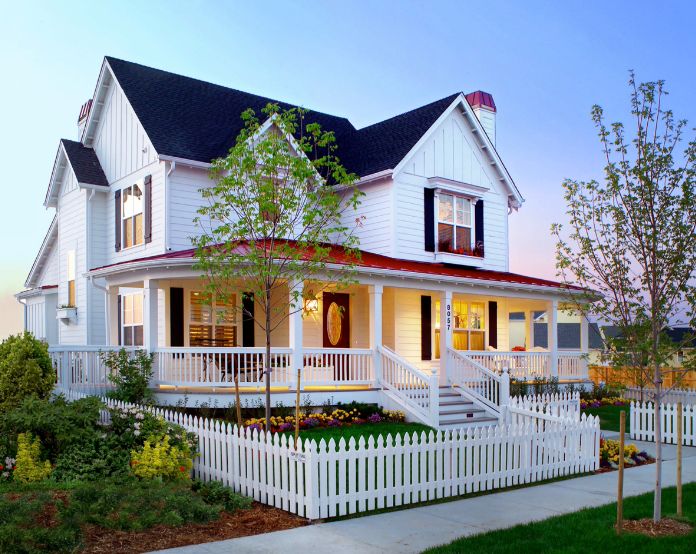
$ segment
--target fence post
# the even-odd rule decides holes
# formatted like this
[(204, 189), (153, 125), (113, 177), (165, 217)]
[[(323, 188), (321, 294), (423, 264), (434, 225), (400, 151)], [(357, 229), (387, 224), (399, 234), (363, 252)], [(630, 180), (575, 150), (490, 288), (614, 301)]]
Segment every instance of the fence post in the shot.
[(433, 369), (429, 378), (429, 398), (431, 422), (435, 428), (439, 427), (439, 377), (436, 369)]
[(505, 367), (502, 372), (499, 391), (499, 403), (500, 407), (499, 420), (499, 424), (506, 424), (508, 421), (508, 410), (510, 402), (510, 381), (509, 368)]

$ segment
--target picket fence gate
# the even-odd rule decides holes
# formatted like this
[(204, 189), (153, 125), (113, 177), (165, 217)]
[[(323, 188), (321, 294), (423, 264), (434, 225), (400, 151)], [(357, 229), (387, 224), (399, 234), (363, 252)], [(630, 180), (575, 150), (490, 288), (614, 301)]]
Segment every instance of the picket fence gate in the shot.
[[(194, 461), (193, 476), (204, 481), (219, 481), (245, 496), (313, 520), (357, 513), (530, 483), (562, 476), (593, 471), (598, 468), (600, 431), (598, 418), (584, 416), (576, 421), (514, 408), (525, 418), (525, 423), (447, 431), (435, 431), (365, 439), (306, 441), (299, 440), (296, 448), (292, 437), (246, 429), (239, 430), (233, 425), (165, 409), (139, 406), (102, 398), (108, 408), (146, 410), (197, 435), (199, 454)], [(86, 395), (67, 391), (65, 396), (73, 400)], [(110, 413), (104, 409), (101, 421), (108, 423)], [(543, 427), (533, 422), (533, 418), (542, 418)]]
[[(630, 409), (630, 434), (633, 439), (645, 441), (655, 441), (655, 410), (653, 402), (631, 402)], [(661, 407), (662, 442), (676, 444), (677, 440), (677, 403), (663, 403)], [(696, 446), (696, 405), (686, 405), (682, 406), (682, 444), (688, 446)]]

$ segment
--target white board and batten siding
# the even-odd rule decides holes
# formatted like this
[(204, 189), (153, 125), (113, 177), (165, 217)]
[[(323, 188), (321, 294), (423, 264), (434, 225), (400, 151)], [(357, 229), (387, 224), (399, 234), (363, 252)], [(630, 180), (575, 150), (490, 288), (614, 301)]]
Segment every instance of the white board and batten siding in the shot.
[(508, 226), (507, 195), (490, 165), (482, 156), (468, 124), (458, 111), (453, 111), (434, 131), (428, 139), (406, 162), (401, 172), (394, 176), (395, 225), (396, 257), (413, 260), (431, 262), (435, 260), (434, 253), (424, 251), (424, 188), (428, 186), (427, 178), (438, 177), (489, 189), (483, 194), (484, 206), (484, 234), (485, 248), (484, 269), (508, 271)]
[(394, 184), (391, 178), (386, 178), (378, 182), (366, 184), (359, 189), (366, 195), (361, 198), (361, 202), (356, 211), (351, 208), (346, 209), (342, 215), (342, 222), (347, 228), (355, 233), (360, 241), (360, 248), (365, 251), (388, 256), (394, 256), (394, 201)]
[[(213, 184), (206, 170), (177, 165), (175, 169), (167, 179), (167, 190), (169, 237), (169, 248), (174, 251), (192, 248), (191, 237), (200, 236), (202, 232), (200, 226), (193, 221), (198, 215), (197, 211), (204, 203), (200, 190)], [(209, 228), (204, 219), (203, 221), (205, 228)]]
[(91, 145), (95, 151), (109, 183), (112, 184), (144, 167), (157, 161), (157, 154), (126, 97), (117, 83), (112, 82), (111, 87), (102, 110), (99, 123)]

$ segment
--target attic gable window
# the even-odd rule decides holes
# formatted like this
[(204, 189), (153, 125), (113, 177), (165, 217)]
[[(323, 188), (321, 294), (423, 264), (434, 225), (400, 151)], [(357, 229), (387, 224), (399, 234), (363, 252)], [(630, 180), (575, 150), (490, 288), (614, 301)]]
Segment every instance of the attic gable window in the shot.
[(135, 184), (122, 190), (122, 226), (123, 248), (127, 248), (143, 244), (145, 240), (144, 231), (144, 201), (142, 189), (139, 184)]
[(440, 193), (438, 201), (438, 212), (437, 237), (438, 251), (450, 253), (473, 255), (472, 243), (472, 204), (470, 199), (450, 194)]

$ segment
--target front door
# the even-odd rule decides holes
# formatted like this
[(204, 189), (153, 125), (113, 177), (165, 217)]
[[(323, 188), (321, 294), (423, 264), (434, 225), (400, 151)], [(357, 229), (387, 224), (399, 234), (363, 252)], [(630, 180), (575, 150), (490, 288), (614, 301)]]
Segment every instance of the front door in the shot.
[(323, 348), (350, 348), (350, 331), (349, 294), (345, 293), (323, 293)]

